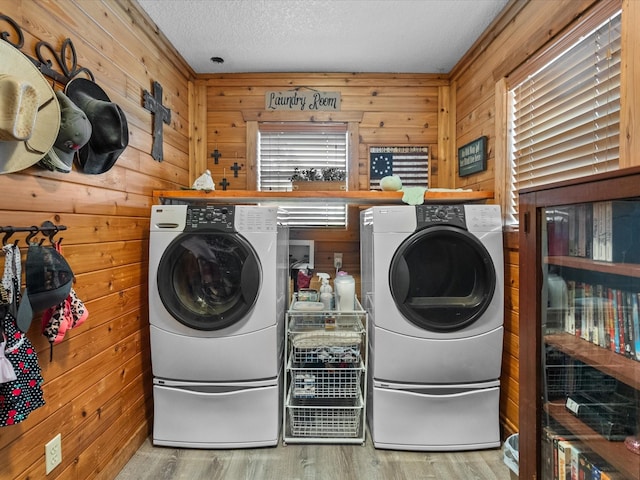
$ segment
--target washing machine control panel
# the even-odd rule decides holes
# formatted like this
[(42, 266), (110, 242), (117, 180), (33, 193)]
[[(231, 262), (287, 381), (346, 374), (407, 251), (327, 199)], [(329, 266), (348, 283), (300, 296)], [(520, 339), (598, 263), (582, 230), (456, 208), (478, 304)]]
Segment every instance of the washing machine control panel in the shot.
[(464, 209), (462, 205), (416, 205), (417, 226), (417, 230), (438, 224), (451, 225), (466, 228)]
[(187, 215), (185, 231), (210, 231), (235, 232), (234, 224), (235, 206), (208, 205), (204, 206), (189, 205), (187, 208)]

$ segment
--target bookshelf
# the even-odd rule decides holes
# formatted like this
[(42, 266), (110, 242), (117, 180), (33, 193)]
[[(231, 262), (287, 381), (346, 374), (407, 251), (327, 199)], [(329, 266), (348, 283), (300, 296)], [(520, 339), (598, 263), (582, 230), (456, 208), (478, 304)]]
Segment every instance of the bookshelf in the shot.
[(535, 188), (522, 190), (519, 197), (520, 279), (519, 309), (520, 326), (520, 449), (519, 468), (520, 478), (530, 480), (558, 480), (564, 471), (579, 470), (580, 479), (610, 478), (616, 480), (640, 480), (640, 455), (634, 452), (630, 440), (637, 438), (640, 415), (640, 178), (640, 168), (635, 167)]

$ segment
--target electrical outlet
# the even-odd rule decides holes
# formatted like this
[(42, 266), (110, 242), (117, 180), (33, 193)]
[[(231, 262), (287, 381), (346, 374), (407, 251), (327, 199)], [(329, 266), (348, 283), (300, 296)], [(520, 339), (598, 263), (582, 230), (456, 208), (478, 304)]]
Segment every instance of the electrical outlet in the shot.
[(57, 466), (62, 462), (61, 434), (57, 434), (56, 436), (45, 445), (45, 470), (47, 475)]
[(342, 268), (342, 260), (343, 258), (342, 253), (334, 253), (334, 266), (337, 270), (338, 269)]

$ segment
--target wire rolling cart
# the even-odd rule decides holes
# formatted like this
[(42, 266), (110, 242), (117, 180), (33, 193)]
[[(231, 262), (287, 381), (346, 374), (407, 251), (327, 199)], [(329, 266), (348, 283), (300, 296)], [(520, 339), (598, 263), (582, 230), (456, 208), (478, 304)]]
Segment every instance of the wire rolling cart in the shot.
[[(365, 406), (367, 349), (366, 328), (367, 314), (356, 300), (356, 309), (352, 311), (323, 310), (319, 311), (296, 310), (292, 308), (287, 312), (285, 340), (285, 383), (283, 405), (283, 445), (290, 443), (365, 443)], [(294, 296), (292, 307), (298, 299)]]

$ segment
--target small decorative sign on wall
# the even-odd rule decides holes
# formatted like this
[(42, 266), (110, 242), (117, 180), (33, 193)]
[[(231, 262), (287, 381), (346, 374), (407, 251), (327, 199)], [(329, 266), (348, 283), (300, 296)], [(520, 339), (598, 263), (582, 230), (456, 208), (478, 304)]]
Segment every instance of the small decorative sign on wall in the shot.
[(305, 91), (297, 89), (286, 91), (267, 91), (265, 94), (265, 109), (269, 111), (339, 111), (341, 102), (340, 92), (323, 92), (315, 90)]
[(459, 164), (458, 175), (461, 177), (466, 176), (486, 170), (487, 166), (486, 161), (486, 149), (487, 137), (483, 136), (463, 146), (458, 149), (458, 166)]

